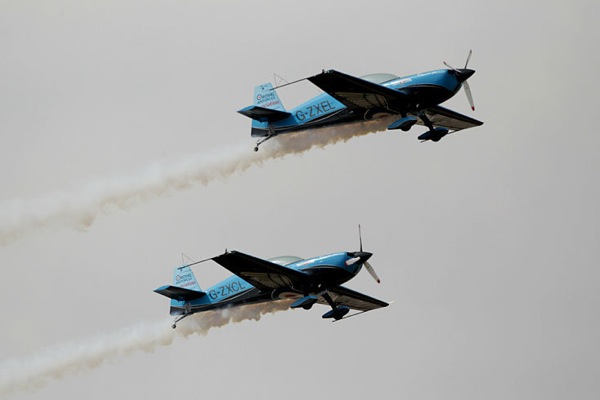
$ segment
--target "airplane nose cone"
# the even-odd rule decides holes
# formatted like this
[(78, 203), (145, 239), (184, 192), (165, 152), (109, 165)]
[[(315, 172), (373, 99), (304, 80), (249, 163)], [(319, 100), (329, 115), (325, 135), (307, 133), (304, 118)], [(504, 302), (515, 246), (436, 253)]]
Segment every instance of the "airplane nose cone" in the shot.
[(461, 83), (465, 81), (471, 77), (475, 72), (475, 70), (469, 69), (458, 69), (457, 72), (457, 78)]

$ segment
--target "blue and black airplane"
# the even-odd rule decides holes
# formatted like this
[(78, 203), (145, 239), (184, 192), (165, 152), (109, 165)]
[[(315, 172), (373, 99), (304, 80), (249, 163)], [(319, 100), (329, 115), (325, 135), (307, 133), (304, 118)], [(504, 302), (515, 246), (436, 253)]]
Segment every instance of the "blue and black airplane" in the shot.
[(426, 126), (428, 130), (417, 137), (420, 140), (437, 142), (449, 133), (476, 126), (481, 126), (482, 122), (438, 105), (453, 97), (463, 87), (473, 111), (474, 105), (469, 85), (467, 81), (476, 71), (466, 68), (472, 53), (470, 51), (464, 68), (457, 69), (444, 62), (448, 68), (402, 77), (390, 74), (372, 74), (359, 78), (334, 70), (325, 70), (321, 73), (301, 80), (307, 79), (325, 92), (289, 111), (285, 109), (271, 82), (254, 87), (254, 104), (237, 111), (252, 119), (251, 137), (260, 137), (253, 150), (258, 151), (259, 145), (270, 138), (287, 133), (342, 124), (355, 123), (397, 114), (399, 118), (386, 127), (390, 130), (399, 129), (407, 132), (415, 124)]
[[(195, 313), (235, 306), (268, 302), (287, 299), (294, 301), (289, 308), (302, 308), (307, 310), (317, 303), (331, 306), (331, 310), (322, 315), (323, 318), (342, 319), (352, 308), (360, 313), (388, 306), (388, 303), (349, 289), (341, 285), (356, 276), (363, 266), (379, 284), (379, 279), (368, 260), (373, 254), (362, 250), (362, 240), (360, 240), (360, 251), (342, 252), (305, 259), (292, 256), (283, 256), (266, 260), (236, 251), (228, 251), (218, 256), (180, 267), (174, 269), (173, 284), (160, 287), (154, 291), (171, 299), (170, 314), (176, 317), (173, 327), (182, 319)], [(212, 259), (235, 275), (222, 281), (204, 291), (199, 286), (190, 266)]]

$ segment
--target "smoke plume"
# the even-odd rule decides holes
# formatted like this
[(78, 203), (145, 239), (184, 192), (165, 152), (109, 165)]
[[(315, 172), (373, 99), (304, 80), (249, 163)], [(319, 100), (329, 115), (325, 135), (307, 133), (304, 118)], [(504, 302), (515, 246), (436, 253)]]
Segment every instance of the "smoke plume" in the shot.
[(263, 315), (289, 309), (290, 302), (285, 300), (273, 302), (230, 308), (193, 315), (179, 322), (176, 330), (171, 329), (171, 321), (141, 324), (120, 331), (75, 344), (62, 345), (27, 359), (7, 361), (0, 365), (0, 397), (5, 397), (20, 391), (40, 389), (53, 379), (61, 379), (69, 375), (91, 370), (108, 361), (127, 356), (140, 351), (151, 352), (160, 346), (168, 346), (178, 337), (186, 338), (192, 335), (206, 335), (210, 329), (247, 320), (259, 320)]
[(216, 179), (222, 179), (244, 171), (254, 165), (261, 165), (267, 161), (305, 152), (313, 148), (321, 148), (359, 136), (383, 130), (390, 122), (389, 117), (357, 124), (339, 126), (292, 134), (282, 135), (264, 143), (258, 153), (252, 152), (248, 144), (184, 160), (170, 166), (156, 165), (138, 174), (109, 180), (94, 182), (73, 193), (60, 193), (32, 200), (18, 200), (6, 201), (0, 205), (0, 245), (5, 245), (32, 231), (45, 227), (68, 226), (77, 229), (85, 229), (91, 226), (99, 215), (115, 209), (125, 210), (155, 197), (190, 188), (196, 185), (206, 185)]

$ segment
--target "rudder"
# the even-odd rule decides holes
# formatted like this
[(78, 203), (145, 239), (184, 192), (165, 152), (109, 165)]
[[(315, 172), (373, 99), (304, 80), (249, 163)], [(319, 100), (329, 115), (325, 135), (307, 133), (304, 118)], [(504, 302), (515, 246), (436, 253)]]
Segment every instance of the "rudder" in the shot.
[(196, 291), (202, 291), (202, 290), (193, 272), (189, 266), (185, 266), (183, 267), (179, 267), (174, 269), (173, 276), (173, 285), (183, 288)]
[(275, 110), (281, 111), (285, 112), (286, 111), (277, 93), (270, 82), (259, 85), (254, 88), (254, 105), (260, 107)]
[(154, 290), (155, 292), (171, 299), (171, 315), (177, 315), (181, 313), (181, 303), (185, 303), (191, 301), (200, 299), (206, 296), (206, 293), (202, 291), (192, 271), (189, 267), (185, 266), (186, 267), (179, 267), (174, 269), (173, 278), (173, 285), (168, 285), (162, 286)]
[(292, 115), (286, 111), (282, 103), (274, 89), (271, 83), (264, 83), (264, 84), (256, 86), (254, 92), (254, 104), (237, 111), (241, 114), (253, 119), (252, 127), (260, 129), (262, 133), (252, 136), (265, 136), (267, 135), (265, 130), (266, 126), (262, 125), (279, 121), (287, 118)]

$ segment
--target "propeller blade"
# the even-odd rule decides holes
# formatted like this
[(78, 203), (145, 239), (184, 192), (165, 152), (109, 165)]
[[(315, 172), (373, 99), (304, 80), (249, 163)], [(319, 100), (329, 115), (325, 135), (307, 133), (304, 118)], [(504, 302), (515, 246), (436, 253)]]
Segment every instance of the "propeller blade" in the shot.
[(359, 235), (360, 250), (362, 253), (363, 249), (362, 242), (361, 227), (360, 224), (358, 225)]
[(454, 72), (459, 72), (458, 70), (449, 64), (445, 61), (443, 61), (443, 64), (451, 70), (456, 71)]
[(444, 65), (457, 74), (458, 79), (462, 84), (465, 90), (466, 95), (472, 110), (475, 111), (475, 108), (473, 99), (469, 84), (468, 84), (467, 80), (475, 71), (466, 69), (470, 60), (472, 53), (472, 48), (469, 52), (466, 60), (464, 69), (459, 70), (455, 68), (445, 61), (443, 61)]
[(471, 57), (472, 53), (472, 48), (469, 52), (465, 65), (464, 69), (466, 69)]
[(370, 263), (367, 261), (365, 261), (364, 265), (367, 270), (377, 283), (380, 283), (380, 280)]
[(467, 81), (464, 81), (462, 84), (466, 94), (468, 100), (472, 110), (475, 111), (474, 101), (473, 100), (471, 92), (470, 87)]
[(354, 255), (359, 258), (353, 258), (347, 261), (347, 265), (351, 265), (360, 260), (364, 260), (364, 266), (372, 277), (380, 284), (380, 280), (373, 268), (366, 260), (373, 254), (363, 252), (361, 228), (360, 223), (358, 226), (359, 236), (360, 252), (355, 252)]

